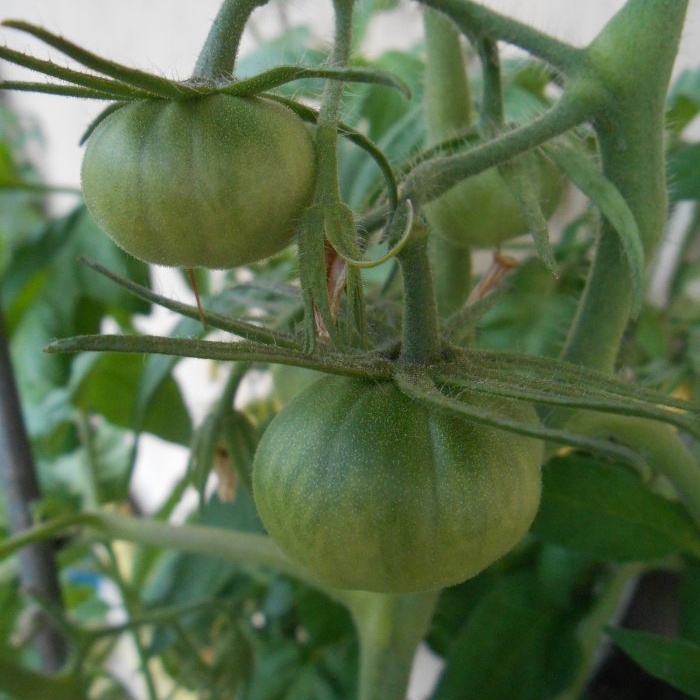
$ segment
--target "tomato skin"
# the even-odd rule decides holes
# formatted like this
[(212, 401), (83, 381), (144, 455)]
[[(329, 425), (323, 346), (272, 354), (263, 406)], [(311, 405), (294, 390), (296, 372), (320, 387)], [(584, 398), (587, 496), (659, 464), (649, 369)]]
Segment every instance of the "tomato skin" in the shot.
[[(474, 576), (512, 548), (527, 531), (539, 506), (542, 442), (432, 412), (403, 395), (391, 382), (375, 383), (339, 377), (324, 377), (293, 400), (269, 425), (256, 452), (253, 468), (254, 495), (263, 524), (282, 549), (321, 580), (340, 588), (400, 593), (432, 589), (452, 585)], [(491, 397), (478, 402), (522, 420), (536, 421), (534, 409)]]
[(178, 101), (155, 100), (133, 102), (117, 110), (98, 125), (88, 140), (81, 175), (84, 199), (96, 221), (125, 251), (146, 262), (168, 266), (229, 268), (263, 259), (283, 249), (293, 238), (295, 220), (310, 202), (315, 184), (315, 154), (312, 138), (304, 122), (286, 107), (262, 98), (242, 98), (218, 94), (198, 99)]
[[(503, 178), (496, 168), (492, 168), (459, 183), (426, 206), (425, 215), (435, 235), (456, 245), (466, 247), (493, 247), (530, 230), (518, 204)], [(558, 170), (548, 161), (539, 156), (536, 185), (544, 216), (549, 217), (559, 204), (563, 190), (563, 180)]]

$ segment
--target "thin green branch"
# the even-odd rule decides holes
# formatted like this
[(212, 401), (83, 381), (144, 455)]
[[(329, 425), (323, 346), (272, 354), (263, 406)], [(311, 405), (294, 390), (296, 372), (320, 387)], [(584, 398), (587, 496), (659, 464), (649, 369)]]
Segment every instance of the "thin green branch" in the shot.
[(252, 13), (257, 7), (265, 5), (268, 0), (224, 0), (213, 22), (197, 60), (192, 77), (196, 81), (200, 79), (216, 82), (222, 79), (233, 75), (236, 58), (243, 33)]
[(438, 197), (466, 178), (508, 161), (520, 154), (529, 151), (589, 119), (597, 109), (597, 104), (587, 99), (580, 99), (575, 94), (565, 95), (547, 112), (525, 125), (518, 127), (468, 151), (448, 157), (442, 157), (424, 161), (411, 171), (403, 185), (403, 194), (415, 204), (424, 205)]
[[(398, 206), (398, 188), (393, 168), (383, 151), (369, 138), (357, 130), (342, 122), (338, 122), (337, 133), (362, 149), (375, 161), (381, 172), (388, 190), (389, 205), (392, 210)], [(281, 103), (293, 110), (296, 114), (306, 121), (317, 124), (319, 116), (319, 111), (295, 101), (281, 96), (268, 93), (264, 97)]]
[(481, 36), (515, 45), (564, 72), (573, 71), (582, 60), (583, 51), (542, 32), (535, 28), (517, 21), (469, 0), (417, 0), (422, 4), (440, 11), (449, 16), (467, 36)]
[(265, 535), (237, 532), (221, 528), (198, 525), (175, 526), (150, 519), (97, 512), (84, 512), (44, 522), (20, 534), (5, 539), (0, 545), (0, 559), (5, 558), (32, 544), (78, 528), (95, 539), (109, 541), (122, 540), (145, 546), (168, 548), (209, 556), (240, 564), (265, 567), (294, 577), (318, 587), (318, 583), (310, 577), (308, 573), (286, 557), (272, 540)]

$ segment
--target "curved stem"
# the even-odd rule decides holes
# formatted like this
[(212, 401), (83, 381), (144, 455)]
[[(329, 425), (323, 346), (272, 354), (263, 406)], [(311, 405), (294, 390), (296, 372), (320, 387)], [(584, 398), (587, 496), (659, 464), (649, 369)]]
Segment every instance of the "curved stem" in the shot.
[(122, 540), (145, 546), (165, 547), (214, 557), (233, 562), (265, 567), (292, 576), (317, 588), (325, 589), (303, 569), (287, 558), (270, 538), (264, 535), (236, 532), (220, 528), (197, 525), (176, 526), (150, 519), (98, 512), (85, 512), (51, 520), (4, 540), (0, 545), (0, 560), (28, 546), (77, 527), (85, 530), (97, 540)]
[(678, 434), (670, 426), (654, 421), (631, 417), (607, 415), (584, 411), (574, 413), (565, 426), (582, 434), (612, 438), (621, 444), (631, 447), (645, 458), (651, 467), (665, 476), (674, 487), (689, 513), (700, 527), (700, 468), (691, 452), (683, 443)]
[(239, 45), (246, 25), (253, 11), (258, 7), (266, 4), (267, 0), (224, 0), (212, 25), (197, 60), (192, 77), (214, 81), (232, 77)]
[(431, 591), (406, 595), (395, 595), (353, 591), (347, 593), (347, 603), (356, 624), (360, 645), (360, 663), (358, 700), (405, 700), (408, 682), (416, 649), (425, 634), (440, 591)]

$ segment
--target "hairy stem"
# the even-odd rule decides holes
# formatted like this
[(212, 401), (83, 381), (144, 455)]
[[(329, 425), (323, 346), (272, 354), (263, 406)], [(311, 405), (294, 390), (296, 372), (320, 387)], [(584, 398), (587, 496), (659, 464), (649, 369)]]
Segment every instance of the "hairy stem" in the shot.
[(439, 356), (441, 348), (439, 332), (437, 307), (428, 252), (428, 241), (427, 230), (419, 224), (414, 227), (415, 238), (408, 243), (398, 257), (403, 279), (404, 297), (401, 360), (410, 364), (425, 364), (436, 360)]
[(196, 63), (192, 77), (216, 81), (231, 79), (239, 46), (245, 27), (253, 11), (258, 7), (266, 4), (267, 0), (224, 0), (214, 21)]
[(448, 157), (433, 158), (420, 163), (405, 180), (403, 190), (404, 196), (410, 199), (416, 207), (427, 204), (463, 180), (509, 160), (522, 153), (529, 151), (584, 122), (595, 113), (597, 105), (588, 96), (574, 92), (565, 94), (555, 106), (543, 115), (525, 125), (512, 130), (499, 137), (464, 152)]
[[(617, 187), (629, 206), (638, 224), (647, 260), (653, 255), (661, 236), (667, 216), (667, 200), (664, 155), (665, 98), (687, 7), (687, 0), (630, 0), (610, 22), (587, 50), (582, 76), (598, 83), (598, 92), (605, 97), (597, 112), (594, 124), (599, 140), (604, 174)], [(629, 320), (633, 291), (622, 248), (613, 227), (604, 219), (601, 227), (594, 263), (563, 354), (564, 359), (609, 372), (613, 371), (620, 342)]]
[(467, 36), (481, 36), (506, 42), (519, 47), (565, 72), (578, 64), (581, 51), (568, 44), (558, 40), (532, 27), (505, 16), (469, 0), (418, 0), (423, 4), (448, 15)]
[[(470, 86), (465, 65), (465, 58), (457, 28), (447, 17), (432, 9), (425, 8), (423, 21), (426, 46), (425, 96), (424, 101), (430, 140), (432, 144), (440, 143), (466, 130), (474, 120)], [(430, 239), (430, 249), (434, 272), (436, 300), (440, 317), (445, 319), (462, 307), (471, 290), (471, 249), (452, 244), (437, 231)]]
[(401, 595), (384, 594), (356, 591), (348, 593), (348, 603), (357, 628), (360, 644), (360, 666), (358, 700), (405, 700), (413, 660), (417, 646), (425, 634), (432, 615), (439, 591)]

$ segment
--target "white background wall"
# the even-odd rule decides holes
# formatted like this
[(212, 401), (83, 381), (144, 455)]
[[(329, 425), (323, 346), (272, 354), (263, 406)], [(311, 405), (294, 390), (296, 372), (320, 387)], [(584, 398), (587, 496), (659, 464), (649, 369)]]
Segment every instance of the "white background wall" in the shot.
[[(189, 75), (209, 25), (219, 6), (219, 0), (19, 0), (0, 0), (0, 19), (17, 18), (40, 24), (110, 59), (177, 78), (185, 78)], [(20, 109), (39, 118), (48, 144), (42, 158), (42, 167), (50, 182), (70, 185), (78, 183), (81, 151), (77, 144), (83, 130), (100, 108), (95, 102), (15, 93), (12, 100)], [(533, 24), (559, 37), (582, 44), (591, 39), (613, 13), (623, 5), (623, 0), (527, 0), (484, 0), (484, 4)], [(371, 34), (371, 48), (375, 50), (379, 46), (408, 46), (414, 41), (420, 30), (420, 11), (417, 3), (407, 3), (399, 10), (379, 18)], [(280, 3), (291, 22), (309, 17), (318, 29), (320, 40), (331, 38), (330, 2), (326, 0), (289, 0)], [(700, 62), (700, 0), (692, 0), (678, 67)], [(30, 51), (42, 58), (55, 55), (37, 41), (14, 30), (0, 28), (0, 41), (15, 49)], [(255, 29), (266, 35), (274, 34), (279, 26), (279, 11), (272, 7), (264, 7), (254, 14)], [(1, 71), (6, 78), (26, 78), (32, 75), (28, 71), (4, 64)], [(251, 44), (249, 35), (242, 50)]]

